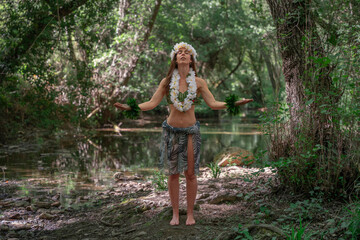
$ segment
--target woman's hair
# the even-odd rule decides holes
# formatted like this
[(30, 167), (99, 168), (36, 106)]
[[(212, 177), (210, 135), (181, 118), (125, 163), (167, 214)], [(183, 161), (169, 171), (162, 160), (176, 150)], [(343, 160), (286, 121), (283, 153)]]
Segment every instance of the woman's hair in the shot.
[[(171, 62), (170, 67), (167, 74), (166, 78), (166, 82), (165, 86), (167, 94), (168, 94), (169, 90), (169, 86), (171, 81), (172, 75), (175, 68), (178, 68), (176, 61), (177, 54), (175, 54)], [(196, 78), (197, 77), (197, 73), (195, 63), (195, 61), (192, 55), (190, 55), (191, 59), (190, 67), (194, 70), (195, 74)]]

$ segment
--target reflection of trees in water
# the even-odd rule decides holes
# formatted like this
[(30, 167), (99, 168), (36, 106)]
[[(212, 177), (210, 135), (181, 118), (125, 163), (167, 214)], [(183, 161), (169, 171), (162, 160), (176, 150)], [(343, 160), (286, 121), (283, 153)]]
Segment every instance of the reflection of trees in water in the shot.
[(89, 140), (83, 139), (73, 143), (74, 147), (70, 150), (70, 154), (60, 154), (53, 163), (52, 166), (59, 171), (69, 171), (77, 173), (81, 173), (90, 176), (98, 175), (111, 169), (123, 169), (142, 167), (151, 167), (156, 166), (159, 156), (160, 133), (127, 133), (122, 135), (124, 137), (104, 136), (98, 136)]
[[(83, 139), (72, 144), (73, 147), (69, 154), (60, 155), (56, 160), (54, 166), (60, 171), (65, 170), (84, 174), (90, 177), (98, 178), (103, 173), (113, 170), (133, 170), (140, 168), (156, 167), (158, 163), (160, 152), (159, 150), (161, 138), (161, 132), (126, 132), (120, 137), (117, 135), (99, 135), (90, 139)], [(202, 166), (212, 161), (214, 156), (228, 147), (239, 147), (255, 153), (260, 149), (264, 148), (264, 136), (260, 135), (210, 134), (202, 134), (202, 143), (201, 156)], [(245, 129), (237, 124), (228, 124), (217, 129), (202, 127), (202, 132), (211, 131), (242, 132), (249, 132), (249, 129)]]

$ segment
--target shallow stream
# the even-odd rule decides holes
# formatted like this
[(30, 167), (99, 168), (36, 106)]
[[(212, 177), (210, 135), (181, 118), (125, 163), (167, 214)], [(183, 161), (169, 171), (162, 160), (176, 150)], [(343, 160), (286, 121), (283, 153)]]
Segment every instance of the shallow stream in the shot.
[[(144, 177), (150, 176), (156, 168), (158, 162), (161, 131), (161, 121), (138, 121), (124, 122), (120, 127), (120, 132), (116, 132), (113, 127), (98, 130), (90, 135), (74, 135), (70, 133), (52, 136), (45, 135), (34, 137), (35, 140), (25, 142), (15, 145), (4, 145), (0, 147), (0, 177), (7, 181), (24, 180), (21, 189), (24, 195), (41, 194), (48, 194), (55, 191), (67, 194), (75, 191), (79, 194), (86, 194), (94, 190), (102, 190), (109, 189), (114, 183), (114, 172), (121, 172), (125, 175), (138, 175)], [(265, 149), (264, 137), (261, 133), (258, 124), (252, 123), (243, 123), (238, 120), (228, 120), (218, 121), (210, 119), (200, 119), (202, 142), (200, 167), (204, 167), (213, 160), (214, 156), (228, 147), (239, 147), (256, 154), (260, 150)]]

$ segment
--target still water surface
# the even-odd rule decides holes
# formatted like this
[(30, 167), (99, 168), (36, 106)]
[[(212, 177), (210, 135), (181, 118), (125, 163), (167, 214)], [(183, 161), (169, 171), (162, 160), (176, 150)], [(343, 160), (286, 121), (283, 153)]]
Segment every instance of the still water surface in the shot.
[[(0, 147), (0, 166), (7, 167), (0, 176), (8, 180), (16, 180), (23, 179), (39, 181), (52, 187), (64, 189), (67, 191), (76, 190), (76, 191), (101, 189), (111, 186), (114, 182), (112, 177), (115, 172), (123, 171), (126, 175), (135, 173), (145, 176), (151, 174), (158, 164), (161, 130), (161, 122), (148, 121), (146, 122), (124, 122), (121, 126), (122, 130), (120, 134), (108, 129), (103, 129), (89, 136), (75, 136), (70, 134), (58, 136), (39, 137), (32, 143)], [(265, 140), (259, 129), (259, 125), (252, 123), (241, 123), (239, 119), (231, 121), (227, 120), (220, 121), (204, 119), (200, 120), (202, 141), (200, 167), (204, 167), (213, 160), (214, 156), (227, 147), (240, 147), (256, 154), (260, 150), (265, 149)], [(24, 189), (30, 189), (30, 186), (25, 186)]]

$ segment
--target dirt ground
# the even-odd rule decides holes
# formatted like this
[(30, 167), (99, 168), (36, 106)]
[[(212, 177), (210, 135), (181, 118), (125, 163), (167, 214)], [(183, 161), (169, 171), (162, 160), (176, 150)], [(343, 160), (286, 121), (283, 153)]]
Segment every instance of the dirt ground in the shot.
[(233, 166), (222, 168), (221, 178), (212, 178), (210, 168), (203, 168), (198, 178), (198, 192), (195, 209), (196, 224), (192, 226), (185, 226), (186, 214), (186, 196), (185, 178), (180, 178), (180, 226), (169, 226), (172, 214), (167, 191), (156, 191), (153, 180), (146, 179), (139, 177), (126, 177), (119, 173), (115, 174), (116, 187), (87, 196), (78, 196), (68, 207), (62, 204), (63, 196), (55, 192), (40, 197), (21, 197), (18, 193), (18, 182), (2, 182), (0, 186), (3, 190), (0, 197), (0, 239), (89, 239), (182, 239), (288, 239), (292, 232), (299, 232), (303, 227), (309, 239), (351, 239), (340, 226), (344, 204), (332, 201), (326, 201), (318, 197), (306, 198), (300, 195), (296, 196), (278, 190), (276, 177), (276, 173), (269, 169), (245, 168)]

